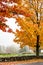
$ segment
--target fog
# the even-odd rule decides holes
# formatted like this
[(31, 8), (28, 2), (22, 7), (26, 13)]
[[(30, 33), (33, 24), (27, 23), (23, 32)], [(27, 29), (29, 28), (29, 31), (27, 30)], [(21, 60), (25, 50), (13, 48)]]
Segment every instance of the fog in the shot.
[(35, 53), (28, 47), (30, 46), (26, 46), (22, 48), (21, 49), (19, 44), (19, 47), (16, 47), (14, 44), (9, 46), (1, 45), (0, 46), (0, 53)]

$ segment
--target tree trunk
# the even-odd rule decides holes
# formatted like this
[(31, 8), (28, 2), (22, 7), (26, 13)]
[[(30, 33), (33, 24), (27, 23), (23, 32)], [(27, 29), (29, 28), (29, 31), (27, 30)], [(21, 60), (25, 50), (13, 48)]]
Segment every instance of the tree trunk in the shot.
[(39, 44), (39, 40), (40, 36), (38, 35), (37, 34), (37, 38), (36, 49), (36, 57), (39, 57), (39, 49), (40, 45)]

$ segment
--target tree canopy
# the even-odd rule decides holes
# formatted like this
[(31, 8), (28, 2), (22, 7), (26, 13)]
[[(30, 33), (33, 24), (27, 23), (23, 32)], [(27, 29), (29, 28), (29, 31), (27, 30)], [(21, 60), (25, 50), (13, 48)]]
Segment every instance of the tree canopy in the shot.
[[(24, 47), (25, 45), (29, 45), (29, 46), (34, 48), (36, 44), (37, 40), (37, 35), (41, 36), (40, 37), (39, 43), (42, 49), (43, 47), (43, 0), (0, 0), (0, 28), (3, 32), (11, 32), (16, 36), (14, 40), (14, 42), (15, 42), (19, 43), (21, 47)], [(16, 24), (17, 22), (19, 27), (20, 25), (20, 30), (16, 30), (16, 32), (13, 32), (13, 30), (11, 28), (10, 29), (9, 26), (5, 24), (6, 20), (5, 17), (11, 18), (10, 17), (17, 19), (16, 20)], [(12, 6), (8, 4), (14, 4)], [(9, 28), (8, 30), (6, 31), (6, 28)]]

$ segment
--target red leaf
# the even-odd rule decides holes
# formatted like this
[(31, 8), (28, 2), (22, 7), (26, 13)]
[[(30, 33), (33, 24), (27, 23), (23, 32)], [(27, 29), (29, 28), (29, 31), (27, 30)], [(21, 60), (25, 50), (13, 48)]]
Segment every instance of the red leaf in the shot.
[(11, 32), (9, 33), (13, 32), (12, 29), (8, 28), (10, 29), (6, 32)]

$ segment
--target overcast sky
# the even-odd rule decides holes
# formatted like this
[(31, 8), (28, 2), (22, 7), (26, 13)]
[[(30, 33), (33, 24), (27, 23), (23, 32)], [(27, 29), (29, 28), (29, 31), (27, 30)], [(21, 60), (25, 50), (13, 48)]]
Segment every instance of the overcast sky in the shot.
[[(5, 45), (6, 46), (13, 45), (13, 44), (18, 47), (20, 45), (17, 45), (17, 44), (13, 42), (14, 37), (15, 37), (12, 33), (4, 32), (1, 30), (0, 31), (0, 45)], [(16, 29), (20, 29), (21, 28), (16, 25), (18, 24), (15, 24), (15, 22), (16, 20), (12, 18), (8, 19), (9, 20), (5, 23), (8, 25), (10, 25), (8, 26), (14, 30), (12, 31), (16, 31)]]

